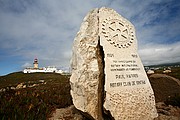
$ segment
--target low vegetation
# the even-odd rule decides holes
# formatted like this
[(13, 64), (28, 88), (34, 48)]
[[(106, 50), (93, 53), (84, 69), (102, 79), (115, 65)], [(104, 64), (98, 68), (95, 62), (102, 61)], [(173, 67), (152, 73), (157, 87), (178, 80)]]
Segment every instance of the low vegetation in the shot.
[[(24, 74), (20, 72), (16, 73), (10, 74), (6, 76), (0, 77), (0, 83), (1, 87), (0, 88), (6, 88), (6, 91), (2, 92), (0, 92), (0, 118), (3, 120), (14, 120), (12, 119), (21, 120), (27, 119), (30, 120), (41, 120), (45, 119), (50, 116), (52, 111), (57, 108), (63, 108), (68, 106), (72, 104), (72, 102), (70, 94), (69, 76), (63, 76), (59, 74), (39, 73), (28, 74)], [(15, 87), (22, 82), (26, 87), (27, 88), (13, 89), (9, 89), (11, 85)], [(33, 87), (27, 87), (31, 85), (28, 84), (34, 84), (37, 86)], [(42, 83), (43, 80), (43, 85)]]
[(152, 87), (155, 94), (155, 96), (156, 102), (160, 102), (164, 101), (169, 98), (179, 94), (180, 96), (180, 87), (178, 83), (174, 80), (175, 79), (167, 75), (161, 74), (153, 74), (149, 76), (149, 79)]
[(179, 94), (175, 94), (175, 95), (166, 99), (165, 104), (169, 105), (176, 106), (180, 107), (180, 95)]
[[(166, 73), (166, 74), (176, 78), (177, 79), (179, 79), (180, 81), (180, 67), (172, 67), (171, 70), (173, 72), (169, 73)], [(155, 70), (155, 73), (159, 73), (162, 74), (163, 73), (163, 69), (158, 69), (160, 70)]]
[[(18, 73), (14, 73), (4, 76), (0, 76), (0, 117), (1, 120), (38, 120), (45, 120), (50, 117), (53, 111), (58, 108), (64, 108), (68, 106), (72, 105), (72, 99), (70, 95), (70, 86), (69, 81), (70, 75), (63, 75), (52, 73), (37, 73), (25, 74), (21, 72), (16, 72)], [(163, 100), (167, 105), (180, 106), (180, 94), (175, 94), (179, 88), (179, 86), (177, 90), (174, 81), (166, 80), (168, 78), (155, 78), (151, 77), (150, 81), (155, 92), (156, 98), (156, 102)], [(172, 76), (180, 80), (180, 68), (173, 68), (172, 73), (168, 73), (168, 75)], [(160, 72), (160, 73), (163, 71), (156, 71), (157, 73)], [(20, 88), (16, 87), (21, 84)], [(163, 96), (171, 96), (167, 98)]]
[(169, 75), (176, 78), (180, 80), (180, 67), (174, 67), (173, 69), (172, 67), (172, 72), (167, 75)]

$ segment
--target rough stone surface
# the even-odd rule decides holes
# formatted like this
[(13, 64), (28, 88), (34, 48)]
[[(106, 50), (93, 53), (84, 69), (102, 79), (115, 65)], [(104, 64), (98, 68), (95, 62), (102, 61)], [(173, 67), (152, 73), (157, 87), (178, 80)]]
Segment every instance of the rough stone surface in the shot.
[(76, 37), (74, 41), (73, 50), (73, 54), (71, 63), (72, 73), (70, 80), (71, 86), (71, 93), (73, 100), (73, 102), (76, 108), (84, 112), (84, 113), (88, 113), (94, 119), (102, 119), (101, 100), (102, 98), (97, 96), (101, 96), (101, 92), (99, 92), (99, 90), (103, 90), (103, 88), (99, 88), (101, 83), (103, 69), (101, 68), (102, 64), (102, 59), (99, 51), (100, 51), (98, 40), (98, 9), (94, 9), (96, 10), (91, 11), (84, 19), (79, 32), (78, 32)]
[[(102, 120), (105, 113), (110, 113), (114, 120), (151, 120), (157, 117), (157, 112), (155, 107), (155, 103), (154, 94), (140, 59), (137, 50), (137, 43), (134, 26), (127, 20), (121, 16), (113, 10), (108, 8), (102, 8), (100, 9), (95, 9), (89, 13), (84, 19), (80, 29), (74, 41), (73, 50), (73, 54), (71, 63), (72, 73), (70, 80), (71, 86), (71, 93), (75, 107), (85, 113), (91, 116), (90, 118), (98, 120)], [(104, 106), (104, 112), (102, 110)]]
[(155, 104), (157, 105), (156, 106), (158, 113), (158, 117), (154, 119), (157, 120), (180, 120), (180, 108), (178, 107), (174, 107), (170, 105), (168, 106), (167, 104), (166, 106), (164, 102), (159, 102)]

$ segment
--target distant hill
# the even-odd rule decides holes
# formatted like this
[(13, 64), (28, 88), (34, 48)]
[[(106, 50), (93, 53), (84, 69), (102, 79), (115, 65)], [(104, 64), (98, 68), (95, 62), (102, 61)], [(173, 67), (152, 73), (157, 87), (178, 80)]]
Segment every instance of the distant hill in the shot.
[(47, 81), (46, 80), (50, 81), (48, 80), (56, 80), (54, 81), (58, 80), (62, 82), (66, 80), (67, 82), (67, 79), (71, 76), (64, 76), (60, 74), (56, 73), (32, 73), (26, 74), (22, 72), (15, 72), (4, 76), (0, 76), (0, 88), (9, 86), (13, 86), (23, 82), (34, 81), (43, 80)]
[(161, 67), (166, 66), (164, 67), (174, 66), (178, 66), (179, 65), (180, 67), (180, 62), (175, 62), (177, 63), (167, 63), (154, 65), (150, 65), (147, 67)]

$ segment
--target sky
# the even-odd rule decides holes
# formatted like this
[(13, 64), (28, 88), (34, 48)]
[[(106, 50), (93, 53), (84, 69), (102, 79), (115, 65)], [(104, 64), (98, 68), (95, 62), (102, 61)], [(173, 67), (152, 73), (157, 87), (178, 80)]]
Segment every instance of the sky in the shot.
[(67, 70), (70, 66), (70, 61), (72, 53), (72, 47), (74, 39), (86, 14), (91, 10), (95, 8), (99, 8), (105, 6), (113, 9), (134, 24), (136, 31), (136, 35), (138, 42), (138, 52), (144, 65), (152, 65), (156, 64), (180, 62), (180, 0), (0, 0), (0, 76), (8, 74), (12, 72), (20, 71), (27, 67), (33, 66), (33, 62), (34, 58), (38, 58), (40, 67), (49, 66), (55, 66), (60, 69)]

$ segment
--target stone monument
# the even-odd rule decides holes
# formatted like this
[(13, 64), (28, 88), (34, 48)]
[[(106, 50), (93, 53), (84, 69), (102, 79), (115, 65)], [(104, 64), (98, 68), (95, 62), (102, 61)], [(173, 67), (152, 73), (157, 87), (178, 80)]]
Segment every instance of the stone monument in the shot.
[(72, 74), (70, 79), (71, 87), (71, 93), (75, 107), (85, 113), (92, 119), (101, 120), (104, 118), (104, 114), (110, 113), (114, 120), (152, 120), (157, 116), (157, 112), (155, 106), (155, 101), (154, 94), (140, 59), (137, 50), (137, 43), (134, 26), (127, 20), (110, 8), (106, 8), (101, 8), (92, 10), (84, 19), (80, 29), (74, 41), (73, 50), (73, 54), (71, 62)]
[(82, 24), (79, 32), (78, 32), (76, 37), (74, 41), (73, 50), (73, 54), (72, 58), (71, 63), (72, 74), (70, 79), (71, 87), (71, 93), (75, 107), (83, 112), (88, 114), (89, 115), (94, 119), (98, 120), (102, 119), (102, 99), (103, 87), (102, 82), (103, 78), (103, 69), (102, 56), (100, 52), (99, 29), (98, 13), (98, 9), (94, 9), (85, 17)]

